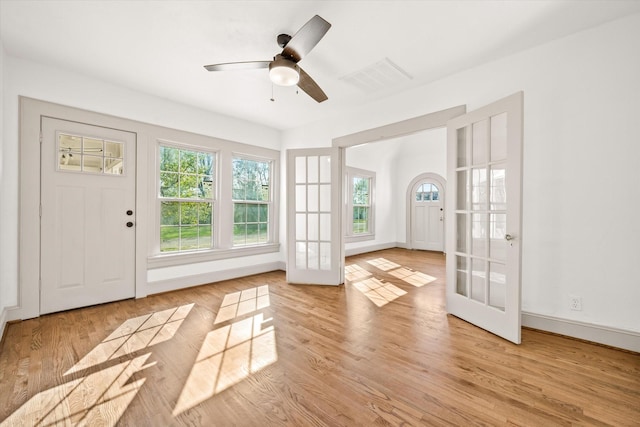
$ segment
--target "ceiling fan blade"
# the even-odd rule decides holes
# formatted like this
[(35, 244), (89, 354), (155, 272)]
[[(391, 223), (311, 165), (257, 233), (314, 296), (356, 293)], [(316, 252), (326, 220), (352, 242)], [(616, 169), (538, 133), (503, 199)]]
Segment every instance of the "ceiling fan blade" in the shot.
[(209, 71), (229, 71), (236, 70), (257, 69), (268, 68), (271, 61), (248, 61), (246, 62), (235, 62), (207, 65), (203, 67)]
[(317, 14), (305, 24), (298, 31), (291, 39), (284, 48), (282, 55), (291, 59), (295, 62), (299, 61), (312, 50), (315, 45), (322, 39), (331, 26), (332, 25), (319, 16)]
[(301, 89), (316, 101), (320, 103), (328, 99), (327, 95), (323, 91), (317, 84), (304, 70), (300, 69), (300, 78), (297, 86)]

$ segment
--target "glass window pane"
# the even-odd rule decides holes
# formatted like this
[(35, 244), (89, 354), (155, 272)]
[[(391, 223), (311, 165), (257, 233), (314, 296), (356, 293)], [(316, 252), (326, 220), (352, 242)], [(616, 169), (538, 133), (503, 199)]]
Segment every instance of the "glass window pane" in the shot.
[(331, 189), (330, 184), (322, 184), (319, 186), (320, 192), (320, 205), (319, 207), (321, 212), (327, 212), (331, 210)]
[(463, 167), (468, 166), (467, 143), (467, 128), (461, 128), (457, 130), (457, 167)]
[(456, 293), (464, 296), (468, 296), (467, 286), (468, 278), (467, 258), (464, 256), (456, 256)]
[(198, 249), (199, 240), (198, 237), (198, 226), (180, 226), (180, 250), (191, 250)]
[(297, 184), (296, 187), (296, 196), (295, 194), (296, 211), (303, 212), (307, 210), (306, 205), (307, 207), (307, 203), (306, 184)]
[(487, 172), (486, 168), (473, 168), (472, 171), (472, 210), (487, 210)]
[(307, 242), (308, 249), (307, 258), (308, 265), (308, 269), (319, 270), (319, 246), (318, 242)]
[(307, 246), (306, 242), (296, 242), (296, 268), (301, 269), (307, 269)]
[(507, 112), (491, 117), (491, 141), (490, 145), (491, 161), (499, 161), (507, 158)]
[(508, 243), (505, 238), (506, 232), (506, 214), (492, 214), (489, 216), (490, 220), (490, 257), (495, 260), (504, 261), (506, 260), (506, 252)]
[(306, 240), (307, 238), (307, 223), (306, 214), (302, 213), (302, 214), (298, 213), (297, 215), (296, 213), (296, 229), (295, 233), (296, 237), (296, 240)]
[(103, 140), (99, 139), (89, 138), (85, 137), (83, 140), (83, 153), (91, 155), (103, 156)]
[(477, 122), (472, 125), (472, 165), (480, 165), (487, 162), (488, 134), (488, 124), (487, 119)]
[(166, 226), (162, 225), (160, 229), (160, 251), (163, 252), (176, 251), (180, 250), (180, 226)]
[(182, 173), (197, 173), (197, 153), (192, 151), (180, 150), (180, 160), (179, 171)]
[(105, 151), (104, 153), (105, 157), (117, 158), (122, 159), (123, 157), (123, 150), (124, 144), (116, 142), (108, 141), (104, 142), (105, 147)]
[(467, 210), (468, 208), (469, 193), (468, 190), (468, 171), (457, 171), (457, 204), (456, 209), (461, 210)]
[(307, 218), (308, 222), (307, 233), (308, 231), (307, 240), (319, 240), (319, 214), (308, 214)]
[(247, 234), (246, 240), (246, 244), (256, 244), (258, 243), (259, 231), (258, 224), (247, 224), (246, 228)]
[(103, 169), (103, 158), (101, 157), (89, 155), (82, 155), (83, 163), (82, 170), (86, 172), (100, 173)]
[(178, 172), (179, 168), (179, 150), (175, 148), (162, 146), (160, 148), (160, 170), (165, 171)]
[(235, 224), (234, 227), (233, 244), (236, 245), (244, 245), (246, 242), (246, 223), (241, 223), (243, 224)]
[(161, 202), (161, 225), (180, 225), (180, 206), (179, 202)]
[(179, 181), (179, 176), (177, 173), (167, 172), (160, 172), (160, 197), (178, 197)]
[(257, 222), (259, 221), (259, 205), (253, 204), (248, 204), (247, 207), (247, 221), (248, 223)]
[(331, 270), (331, 242), (321, 242), (319, 246), (320, 248), (320, 270)]
[(82, 150), (82, 138), (78, 136), (73, 136), (65, 134), (59, 134), (58, 138), (59, 150), (61, 152), (76, 154), (81, 154)]
[(506, 194), (506, 165), (494, 165), (491, 167), (490, 184), (490, 210), (506, 210), (507, 195)]
[(107, 174), (121, 175), (124, 173), (123, 160), (119, 158), (104, 158), (104, 173)]
[(439, 189), (435, 184), (433, 185), (432, 186), (432, 200), (436, 201), (439, 200)]
[(318, 156), (309, 156), (307, 159), (307, 182), (312, 183), (319, 183), (319, 169), (318, 160), (319, 162)]
[(198, 248), (203, 249), (212, 248), (212, 227), (209, 225), (202, 225), (198, 227), (199, 231), (199, 241)]
[(310, 212), (319, 212), (319, 202), (318, 185), (307, 185), (307, 210)]
[(181, 225), (193, 225), (198, 224), (198, 203), (181, 203), (180, 217), (180, 221)]
[(485, 257), (487, 256), (487, 247), (486, 249), (487, 241), (487, 214), (472, 214), (472, 244), (471, 253), (476, 256)]
[(197, 155), (197, 173), (201, 175), (213, 175), (213, 156), (209, 153), (205, 153), (199, 152)]
[(259, 207), (259, 221), (262, 222), (267, 222), (269, 218), (268, 211), (269, 213), (269, 205), (265, 204), (260, 204)]
[(331, 215), (327, 213), (321, 213), (320, 216), (320, 240), (325, 241), (331, 241)]
[(258, 243), (267, 243), (269, 239), (268, 236), (268, 224), (266, 223), (262, 223), (260, 224), (259, 225), (259, 234)]
[(212, 203), (198, 203), (198, 224), (205, 225), (212, 225)]
[(196, 175), (191, 175), (179, 174), (179, 198), (200, 198), (202, 194), (198, 185), (198, 180)]
[(200, 190), (200, 196), (203, 198), (209, 199), (213, 198), (213, 185), (212, 178), (209, 174), (205, 176), (198, 176), (198, 186)]
[(234, 223), (245, 223), (247, 218), (246, 216), (247, 204), (239, 203), (234, 203)]
[(479, 259), (472, 259), (471, 284), (471, 298), (477, 301), (484, 303), (486, 302), (485, 296), (486, 294), (486, 264), (485, 260)]
[(320, 182), (325, 183), (331, 183), (331, 169), (330, 156), (320, 156), (319, 162), (320, 166)]
[(307, 182), (306, 173), (306, 157), (296, 157), (295, 162), (295, 169), (296, 183), (305, 183)]
[(466, 241), (467, 243), (467, 222), (468, 214), (456, 214), (456, 227), (457, 225), (456, 236), (457, 241), (456, 244), (456, 252), (467, 253)]
[(504, 311), (506, 299), (506, 269), (504, 264), (493, 262), (489, 264), (490, 277), (489, 288), (489, 305)]

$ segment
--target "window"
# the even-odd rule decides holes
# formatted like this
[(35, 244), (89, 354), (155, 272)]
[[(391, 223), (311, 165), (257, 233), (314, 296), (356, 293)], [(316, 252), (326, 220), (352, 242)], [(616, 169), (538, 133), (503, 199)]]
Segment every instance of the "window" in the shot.
[(269, 243), (269, 231), (271, 204), (272, 197), (271, 192), (271, 161), (257, 160), (239, 157), (233, 157), (233, 189), (232, 193), (234, 218), (233, 219), (233, 246), (243, 246)]
[(417, 190), (415, 195), (416, 201), (420, 202), (425, 201), (439, 201), (439, 191), (438, 187), (434, 184), (430, 183), (425, 183), (419, 186)]
[(90, 173), (116, 175), (124, 175), (123, 162), (124, 143), (99, 139), (83, 136), (77, 136), (60, 133), (57, 135), (58, 145), (58, 170), (83, 172)]
[(347, 241), (369, 240), (374, 238), (374, 224), (373, 195), (375, 183), (375, 172), (348, 167), (347, 170), (347, 177), (349, 188), (348, 210), (349, 214), (347, 232)]
[(159, 189), (160, 211), (160, 252), (192, 251), (213, 248), (214, 169), (215, 156), (212, 152), (198, 151), (170, 146), (161, 145), (159, 149), (160, 157), (159, 162), (160, 184)]

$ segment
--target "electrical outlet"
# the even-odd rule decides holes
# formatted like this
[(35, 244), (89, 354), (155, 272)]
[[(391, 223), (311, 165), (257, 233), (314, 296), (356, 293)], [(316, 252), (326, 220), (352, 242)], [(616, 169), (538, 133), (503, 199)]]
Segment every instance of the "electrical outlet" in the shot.
[(578, 296), (570, 296), (570, 302), (569, 300), (570, 305), (570, 309), (576, 311), (581, 311), (582, 309), (582, 298)]

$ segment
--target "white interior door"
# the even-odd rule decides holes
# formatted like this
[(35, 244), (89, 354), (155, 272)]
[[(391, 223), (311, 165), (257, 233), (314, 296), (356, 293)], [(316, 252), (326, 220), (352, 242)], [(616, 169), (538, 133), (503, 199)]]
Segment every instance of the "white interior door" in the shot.
[(133, 133), (44, 117), (42, 121), (41, 188), (41, 263), (40, 310), (41, 314), (123, 299), (135, 296), (135, 167), (136, 137)]
[(521, 236), (521, 181), (523, 118), (523, 94), (520, 92), (489, 105), (451, 120), (448, 124), (448, 151), (447, 242), (448, 253), (447, 260), (447, 311), (454, 315), (515, 343), (520, 343), (521, 337), (521, 282), (520, 272)]
[(287, 281), (291, 283), (310, 284), (338, 285), (344, 282), (344, 258), (341, 204), (342, 187), (341, 182), (342, 156), (339, 148), (318, 148), (316, 149), (297, 149), (287, 150), (287, 250), (288, 254), (287, 271)]
[(412, 195), (412, 249), (439, 251), (443, 251), (444, 247), (444, 209), (441, 194), (442, 192), (437, 183), (427, 180), (417, 184)]

